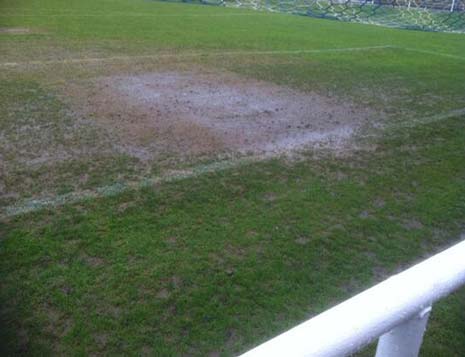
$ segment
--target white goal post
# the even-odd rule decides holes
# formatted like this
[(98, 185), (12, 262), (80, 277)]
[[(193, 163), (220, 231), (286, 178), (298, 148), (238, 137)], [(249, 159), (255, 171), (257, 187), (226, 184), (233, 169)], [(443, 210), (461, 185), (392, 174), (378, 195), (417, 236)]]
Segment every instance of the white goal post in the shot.
[(276, 337), (244, 354), (243, 357), (302, 356), (345, 356), (356, 352), (380, 336), (376, 354), (377, 357), (413, 357), (418, 355), (432, 304), (465, 284), (465, 240), (458, 244), (394, 276)]

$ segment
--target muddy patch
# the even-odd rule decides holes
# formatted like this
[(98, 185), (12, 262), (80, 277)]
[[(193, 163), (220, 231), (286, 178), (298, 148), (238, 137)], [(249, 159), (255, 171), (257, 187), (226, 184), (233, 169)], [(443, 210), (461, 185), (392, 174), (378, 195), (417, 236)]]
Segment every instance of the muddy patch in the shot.
[(69, 96), (77, 100), (80, 111), (111, 129), (118, 141), (118, 149), (142, 160), (149, 160), (161, 155), (188, 156), (230, 154), (278, 154), (308, 147), (325, 147), (337, 150), (345, 149), (349, 146), (355, 134), (368, 124), (374, 113), (358, 107), (312, 93), (303, 93), (270, 83), (250, 80), (227, 74), (209, 74), (168, 72), (128, 76), (106, 77), (67, 86)]

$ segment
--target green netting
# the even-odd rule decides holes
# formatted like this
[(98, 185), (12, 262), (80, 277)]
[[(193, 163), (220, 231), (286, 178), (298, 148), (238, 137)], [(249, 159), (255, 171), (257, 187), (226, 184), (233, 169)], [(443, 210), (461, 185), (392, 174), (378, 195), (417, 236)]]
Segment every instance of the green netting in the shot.
[(281, 12), (323, 18), (393, 27), (431, 31), (454, 32), (465, 33), (465, 0), (342, 0), (166, 0), (170, 1), (180, 1), (238, 8), (248, 8), (262, 11)]

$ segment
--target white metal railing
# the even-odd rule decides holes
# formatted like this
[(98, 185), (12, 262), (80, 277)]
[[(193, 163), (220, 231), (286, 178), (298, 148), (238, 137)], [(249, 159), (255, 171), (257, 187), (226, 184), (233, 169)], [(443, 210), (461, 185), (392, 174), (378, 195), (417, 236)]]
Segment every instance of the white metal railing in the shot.
[(379, 337), (376, 357), (413, 357), (418, 355), (432, 304), (465, 284), (465, 241), (456, 245), (394, 276), (278, 336), (246, 353), (241, 357), (304, 356), (345, 356), (358, 351), (365, 346)]

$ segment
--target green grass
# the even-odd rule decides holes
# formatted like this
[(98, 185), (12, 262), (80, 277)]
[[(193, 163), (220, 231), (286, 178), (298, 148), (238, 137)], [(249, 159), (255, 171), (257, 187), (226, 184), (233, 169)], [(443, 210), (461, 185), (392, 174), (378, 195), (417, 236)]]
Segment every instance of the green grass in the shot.
[[(231, 72), (355, 102), (373, 110), (382, 110), (391, 129), (376, 137), (361, 139), (360, 149), (344, 157), (310, 151), (297, 160), (276, 159), (124, 193), (114, 197), (94, 199), (8, 218), (0, 222), (0, 343), (3, 355), (142, 355), (231, 355), (242, 352), (347, 298), (398, 271), (458, 241), (465, 227), (465, 117), (459, 116), (406, 129), (399, 124), (465, 107), (465, 43), (463, 35), (405, 31), (279, 14), (256, 13), (248, 10), (130, 0), (101, 1), (5, 0), (0, 4), (0, 27), (28, 27), (38, 31), (25, 35), (0, 34), (0, 63), (50, 59), (190, 52), (343, 48), (385, 45), (396, 47), (362, 52), (264, 55), (226, 57), (174, 58), (167, 61), (147, 60), (105, 65), (62, 65), (10, 68), (0, 67), (0, 136), (14, 144), (0, 155), (0, 190), (17, 189), (17, 197), (0, 197), (2, 207), (22, 198), (87, 189), (157, 171), (125, 157), (104, 156), (107, 142), (94, 132), (68, 129), (75, 118), (70, 114), (67, 99), (58, 94), (63, 83), (103, 75), (116, 75), (189, 67)], [(464, 290), (435, 305), (422, 350), (424, 356), (462, 356), (465, 350)], [(24, 166), (20, 160), (39, 144), (70, 151), (78, 140), (102, 155), (81, 157), (52, 165)], [(19, 131), (26, 126), (50, 126), (46, 143), (33, 131)], [(414, 52), (410, 49), (435, 52), (439, 55)], [(81, 16), (92, 14), (109, 15), (98, 17)], [(61, 13), (69, 16), (40, 16)], [(77, 178), (87, 174), (85, 183)]]

